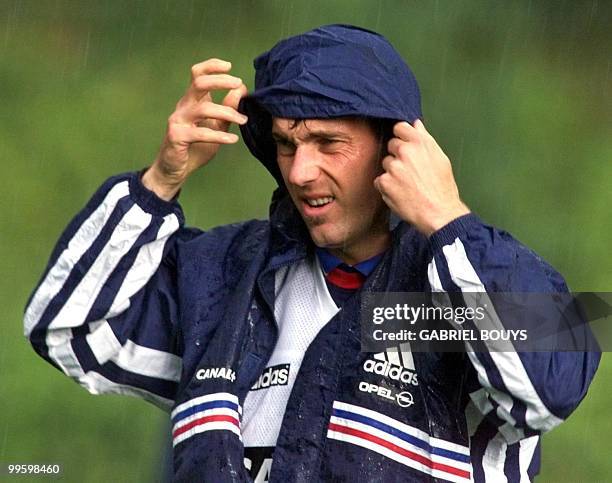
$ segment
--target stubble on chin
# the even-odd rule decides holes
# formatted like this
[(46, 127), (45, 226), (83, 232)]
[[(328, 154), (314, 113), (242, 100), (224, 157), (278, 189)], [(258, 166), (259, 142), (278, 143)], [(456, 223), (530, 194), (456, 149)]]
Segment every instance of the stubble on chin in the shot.
[(314, 216), (316, 217), (312, 217), (304, 218), (305, 224), (306, 222), (307, 227), (315, 227), (323, 225), (325, 222), (325, 218), (320, 216)]
[(329, 222), (323, 217), (309, 217), (306, 223), (310, 237), (316, 246), (326, 248), (332, 245), (336, 245), (333, 241), (336, 237), (333, 232), (329, 232), (329, 225), (326, 229), (321, 227)]

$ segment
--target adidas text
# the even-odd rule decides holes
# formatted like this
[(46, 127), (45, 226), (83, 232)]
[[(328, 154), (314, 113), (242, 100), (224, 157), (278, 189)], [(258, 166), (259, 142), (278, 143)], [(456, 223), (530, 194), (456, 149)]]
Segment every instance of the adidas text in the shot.
[(392, 364), (386, 361), (380, 361), (369, 359), (365, 361), (363, 367), (364, 371), (384, 376), (404, 383), (408, 383), (418, 387), (417, 374), (411, 371)]
[(251, 388), (252, 391), (279, 385), (287, 385), (289, 376), (290, 364), (282, 364), (274, 366), (266, 368), (255, 384)]

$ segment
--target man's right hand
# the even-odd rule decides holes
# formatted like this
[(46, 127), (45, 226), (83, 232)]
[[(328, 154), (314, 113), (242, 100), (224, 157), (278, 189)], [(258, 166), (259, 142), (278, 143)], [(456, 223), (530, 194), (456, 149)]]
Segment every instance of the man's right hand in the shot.
[[(237, 111), (238, 103), (247, 93), (247, 89), (241, 79), (228, 74), (232, 63), (218, 59), (209, 59), (192, 67), (192, 81), (186, 93), (177, 104), (175, 111), (169, 116), (167, 131), (158, 156), (153, 164), (143, 176), (142, 181), (145, 187), (153, 191), (162, 199), (169, 200), (174, 197), (190, 174), (210, 161), (216, 154), (221, 144), (235, 144), (239, 139), (237, 135), (227, 132), (232, 122), (243, 124), (247, 122), (247, 117)], [(214, 103), (210, 93), (215, 90), (229, 90), (221, 104)]]

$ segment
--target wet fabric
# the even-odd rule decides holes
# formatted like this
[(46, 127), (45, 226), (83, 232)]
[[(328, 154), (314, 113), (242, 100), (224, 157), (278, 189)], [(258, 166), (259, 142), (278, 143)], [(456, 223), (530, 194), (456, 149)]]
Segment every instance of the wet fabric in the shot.
[[(175, 481), (252, 481), (245, 464), (240, 424), (246, 395), (264, 372), (279, 337), (279, 326), (275, 316), (277, 273), (315, 257), (309, 240), (294, 225), (296, 213), (291, 204), (279, 203), (270, 221), (252, 221), (219, 227), (206, 232), (184, 227), (181, 206), (160, 200), (142, 186), (136, 172), (109, 179), (64, 231), (26, 310), (25, 331), (38, 353), (93, 393), (121, 393), (143, 398), (172, 411)], [(508, 234), (485, 224), (472, 214), (453, 221), (427, 239), (404, 223), (395, 228), (391, 247), (357, 294), (323, 327), (306, 350), (285, 410), (272, 461), (262, 467), (272, 481), (351, 481), (355, 479), (416, 482), (432, 481), (517, 481), (535, 476), (539, 465), (539, 435), (563, 422), (585, 396), (598, 364), (599, 354), (574, 352), (462, 354), (412, 353), (404, 343), (375, 354), (360, 351), (360, 297), (379, 292), (418, 291), (556, 292), (568, 290), (559, 274)], [(555, 318), (536, 322), (558, 324)]]
[[(137, 172), (108, 179), (64, 231), (26, 308), (24, 331), (39, 354), (93, 393), (117, 393), (138, 396), (170, 411), (173, 428), (175, 481), (252, 482), (246, 466), (240, 425), (246, 396), (264, 372), (279, 338), (277, 273), (314, 259), (314, 250), (305, 225), (282, 187), (274, 195), (270, 220), (252, 220), (203, 231), (186, 227), (178, 201), (164, 202), (142, 186)], [(598, 365), (599, 355), (587, 353), (524, 353), (458, 354), (412, 353), (408, 344), (395, 344), (379, 354), (363, 353), (360, 341), (360, 297), (379, 292), (478, 291), (554, 292), (568, 290), (559, 273), (505, 232), (488, 225), (472, 214), (456, 219), (427, 239), (403, 221), (394, 226), (391, 247), (363, 285), (316, 335), (306, 351), (287, 404), (270, 468), (263, 469), (271, 482), (306, 481), (515, 481), (531, 479), (538, 471), (539, 435), (563, 422), (584, 397)], [(270, 115), (300, 118), (356, 115), (410, 121), (420, 116), (418, 87), (409, 69), (383, 36), (354, 27), (326, 26), (281, 42), (256, 60), (256, 89), (240, 106), (250, 117), (243, 129), (244, 141), (281, 184), (269, 131)], [(538, 324), (556, 324), (557, 320), (538, 320)]]

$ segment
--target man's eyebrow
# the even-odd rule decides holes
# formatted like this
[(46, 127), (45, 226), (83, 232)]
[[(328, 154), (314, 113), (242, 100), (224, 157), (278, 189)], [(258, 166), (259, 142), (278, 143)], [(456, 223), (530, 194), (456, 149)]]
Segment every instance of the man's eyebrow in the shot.
[(310, 130), (306, 137), (307, 139), (311, 138), (330, 139), (346, 140), (350, 138), (350, 135), (341, 131), (317, 130)]
[(290, 141), (289, 137), (288, 137), (284, 134), (273, 130), (272, 132), (272, 136), (275, 141)]
[[(345, 133), (341, 131), (318, 130), (309, 130), (307, 134), (304, 138), (306, 141), (321, 139), (329, 139), (346, 140), (350, 139), (350, 134)], [(292, 138), (283, 133), (273, 130), (272, 132), (272, 136), (275, 140), (280, 141), (286, 141), (293, 142)]]

